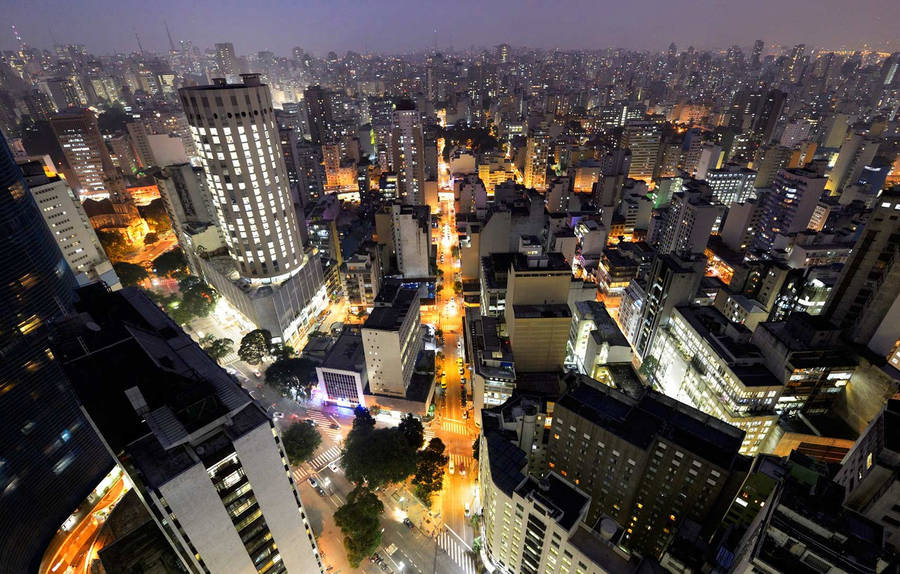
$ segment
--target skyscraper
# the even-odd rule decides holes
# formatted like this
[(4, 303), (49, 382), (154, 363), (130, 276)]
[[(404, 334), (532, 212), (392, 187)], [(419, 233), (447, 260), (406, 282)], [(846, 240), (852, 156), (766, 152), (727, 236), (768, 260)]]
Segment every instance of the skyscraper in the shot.
[(216, 57), (216, 62), (219, 72), (223, 77), (234, 76), (237, 74), (238, 70), (234, 47), (232, 43), (228, 42), (224, 43), (215, 43)]
[(229, 257), (206, 261), (204, 274), (208, 272), (213, 285), (254, 323), (271, 331), (274, 337), (289, 339), (309, 320), (313, 299), (318, 296), (322, 283), (322, 272), (317, 258), (310, 259), (304, 251), (298, 219), (295, 212), (269, 88), (260, 82), (258, 74), (242, 74), (243, 84), (229, 84), (223, 79), (217, 79), (213, 85), (180, 89), (180, 97), (199, 151), (215, 213), (229, 252)]
[(69, 168), (66, 179), (76, 192), (80, 200), (97, 197), (110, 196), (118, 190), (110, 189), (112, 183), (111, 179), (115, 177), (115, 169), (100, 131), (96, 117), (90, 109), (72, 108), (53, 117), (50, 122)]
[(304, 93), (304, 101), (306, 105), (308, 124), (312, 143), (319, 145), (330, 142), (333, 138), (334, 126), (330, 98), (329, 94), (320, 85), (315, 85), (307, 88)]
[(763, 206), (763, 218), (760, 234), (756, 237), (755, 246), (764, 249), (771, 248), (777, 235), (787, 235), (807, 229), (816, 206), (824, 191), (826, 180), (813, 171), (801, 169), (788, 169), (779, 171), (775, 178), (772, 192), (765, 196)]
[(391, 147), (393, 169), (398, 175), (398, 191), (402, 202), (407, 205), (425, 205), (425, 182), (424, 170), (425, 164), (423, 131), (420, 112), (416, 108), (415, 103), (407, 99), (402, 99), (397, 102), (392, 115)]
[(626, 123), (622, 137), (622, 147), (631, 150), (631, 162), (628, 175), (629, 178), (642, 180), (649, 183), (653, 177), (659, 161), (659, 157), (662, 140), (662, 133), (661, 126), (656, 122), (641, 120), (633, 120)]
[(897, 238), (898, 228), (897, 214), (900, 209), (900, 189), (894, 188), (883, 192), (876, 201), (876, 206), (857, 241), (849, 259), (844, 265), (837, 283), (831, 292), (824, 314), (845, 330), (851, 340), (867, 346), (876, 353), (884, 357), (890, 353), (900, 339), (900, 263), (897, 256), (900, 249)]
[(13, 573), (37, 571), (43, 553), (52, 536), (76, 507), (112, 467), (112, 461), (80, 411), (67, 379), (49, 350), (49, 324), (71, 309), (75, 281), (9, 151), (4, 138), (0, 138), (0, 245), (0, 418), (0, 571)]
[(540, 128), (534, 130), (527, 139), (525, 163), (524, 178), (524, 182), (525, 187), (543, 191), (547, 189), (547, 173), (550, 141), (549, 134), (544, 130)]

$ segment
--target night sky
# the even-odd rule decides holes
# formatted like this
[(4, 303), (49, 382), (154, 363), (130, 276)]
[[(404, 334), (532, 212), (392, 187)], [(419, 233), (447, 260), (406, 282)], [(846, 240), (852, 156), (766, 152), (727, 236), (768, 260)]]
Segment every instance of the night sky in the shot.
[(135, 51), (137, 31), (146, 50), (165, 51), (167, 43), (163, 21), (167, 20), (175, 41), (186, 39), (203, 48), (222, 41), (232, 41), (239, 55), (266, 49), (287, 56), (295, 45), (320, 56), (332, 50), (342, 53), (347, 50), (405, 53), (434, 47), (462, 49), (506, 43), (539, 48), (609, 48), (661, 50), (674, 40), (681, 50), (692, 44), (699, 49), (750, 46), (755, 39), (763, 39), (768, 45), (801, 43), (830, 49), (871, 47), (900, 51), (900, 0), (546, 0), (459, 0), (436, 2), (417, 0), (259, 0), (254, 2), (225, 0), (0, 0), (4, 26), (0, 31), (0, 50), (16, 47), (9, 24), (15, 24), (27, 43), (44, 48), (56, 43), (84, 43), (92, 52)]

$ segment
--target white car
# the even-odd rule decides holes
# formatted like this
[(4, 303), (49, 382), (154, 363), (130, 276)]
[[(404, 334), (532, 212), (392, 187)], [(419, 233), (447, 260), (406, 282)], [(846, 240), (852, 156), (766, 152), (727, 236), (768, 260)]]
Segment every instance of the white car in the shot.
[(339, 464), (339, 460), (336, 460), (331, 463), (328, 466), (331, 471), (335, 473), (339, 472), (340, 465)]
[(284, 412), (276, 411), (272, 413), (272, 418), (275, 420), (283, 419), (285, 415), (284, 416)]
[(448, 470), (449, 474), (453, 475), (455, 472), (454, 462), (453, 462), (452, 458), (450, 458), (448, 466)]

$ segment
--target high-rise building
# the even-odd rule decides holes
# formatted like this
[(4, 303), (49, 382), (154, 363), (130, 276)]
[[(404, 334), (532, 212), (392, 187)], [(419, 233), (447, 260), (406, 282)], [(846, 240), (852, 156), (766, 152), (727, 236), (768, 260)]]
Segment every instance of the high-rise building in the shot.
[(706, 181), (714, 196), (718, 201), (726, 206), (736, 203), (743, 203), (755, 197), (754, 182), (757, 176), (757, 171), (732, 164), (719, 169), (708, 170), (706, 174)]
[(318, 84), (307, 88), (304, 93), (304, 101), (306, 106), (309, 129), (312, 143), (318, 145), (331, 142), (334, 138), (334, 121), (332, 113), (332, 107), (329, 93)]
[(318, 259), (304, 252), (301, 227), (305, 222), (299, 221), (295, 210), (268, 87), (260, 83), (258, 74), (243, 74), (241, 84), (229, 84), (220, 78), (213, 85), (181, 88), (180, 95), (200, 156), (217, 221), (228, 248), (228, 257), (200, 260), (210, 281), (226, 298), (259, 327), (268, 329), (276, 337), (286, 341), (296, 336), (325, 303), (322, 269)]
[(633, 120), (626, 122), (622, 136), (622, 147), (631, 150), (631, 161), (628, 174), (629, 178), (642, 180), (649, 183), (654, 176), (659, 162), (662, 139), (662, 132), (661, 125), (657, 122), (642, 120)]
[(0, 570), (11, 573), (37, 572), (43, 554), (53, 535), (114, 465), (80, 410), (74, 394), (54, 355), (49, 350), (50, 324), (72, 309), (76, 282), (15, 163), (4, 138), (0, 135), (0, 225), (4, 230), (0, 240), (0, 341), (0, 488)]
[(402, 205), (394, 204), (389, 207), (391, 218), (391, 234), (393, 241), (393, 249), (397, 259), (398, 270), (405, 278), (422, 278), (430, 276), (430, 253), (431, 249), (430, 207), (423, 205)]
[(572, 315), (568, 305), (568, 295), (571, 278), (571, 266), (561, 253), (551, 253), (530, 257), (520, 253), (512, 258), (508, 272), (504, 314), (517, 372), (561, 371), (565, 363), (567, 344), (572, 321)]
[(547, 186), (547, 178), (548, 160), (550, 151), (549, 147), (550, 141), (549, 134), (544, 130), (539, 128), (534, 130), (531, 135), (527, 137), (524, 173), (524, 178), (523, 182), (526, 188), (542, 191), (546, 190)]
[(831, 292), (824, 314), (845, 330), (850, 339), (857, 343), (868, 346), (872, 351), (883, 357), (887, 357), (897, 345), (900, 335), (900, 262), (897, 257), (898, 249), (897, 233), (900, 228), (896, 217), (900, 209), (900, 189), (894, 188), (883, 192), (876, 201), (876, 205), (843, 268), (837, 283)]
[(825, 189), (826, 179), (815, 172), (803, 169), (782, 169), (776, 175), (771, 192), (765, 195), (762, 206), (763, 212), (763, 219), (760, 232), (756, 237), (755, 245), (762, 249), (770, 249), (774, 243), (777, 235), (787, 235), (807, 229), (817, 205)]
[(238, 70), (237, 61), (233, 44), (229, 42), (224, 43), (215, 43), (216, 59), (216, 63), (219, 74), (226, 78), (237, 76)]
[(610, 386), (582, 376), (556, 403), (547, 448), (547, 468), (571, 481), (590, 496), (591, 504), (586, 516), (589, 524), (609, 516), (625, 530), (620, 543), (647, 556), (658, 556), (674, 532), (683, 523), (690, 521), (711, 533), (728, 508), (750, 467), (750, 459), (738, 454), (745, 434), (738, 429), (655, 391), (638, 389), (620, 390), (614, 378)]
[(50, 122), (68, 165), (67, 180), (78, 195), (79, 200), (111, 196), (117, 190), (111, 189), (111, 179), (115, 177), (115, 169), (97, 123), (96, 117), (90, 109), (73, 108), (53, 117)]
[(833, 195), (839, 195), (847, 185), (855, 184), (867, 165), (870, 165), (878, 150), (880, 143), (877, 139), (870, 138), (861, 133), (853, 133), (841, 146), (837, 159), (829, 174), (825, 188)]
[(362, 335), (366, 361), (366, 368), (372, 393), (401, 397), (405, 397), (416, 361), (423, 344), (421, 334), (420, 305), (418, 287), (407, 287), (398, 282), (385, 282), (375, 302), (375, 306), (362, 327)]
[(80, 286), (98, 280), (105, 282), (112, 289), (122, 288), (119, 280), (81, 204), (65, 181), (57, 175), (46, 173), (44, 165), (37, 161), (29, 161), (19, 165), (29, 189), (38, 205), (42, 216)]
[(751, 69), (755, 70), (760, 68), (762, 59), (762, 54), (764, 47), (764, 42), (761, 40), (756, 40), (753, 47), (750, 60), (750, 65)]
[(415, 103), (407, 99), (401, 99), (396, 104), (392, 117), (391, 145), (393, 170), (398, 174), (398, 190), (401, 201), (407, 205), (425, 205), (425, 181), (424, 170), (425, 166), (424, 139), (420, 112), (416, 108)]
[(107, 447), (189, 572), (232, 573), (323, 573), (324, 568), (275, 424), (255, 400), (139, 289), (131, 288), (112, 293), (97, 284), (79, 290), (78, 314), (62, 324), (54, 338), (54, 351), (74, 386), (84, 410)]
[(705, 250), (711, 233), (719, 227), (724, 210), (724, 206), (716, 200), (708, 186), (700, 182), (688, 181), (684, 191), (673, 193), (671, 204), (662, 219), (662, 226), (658, 235), (659, 239), (658, 250), (660, 254), (674, 253), (680, 256), (688, 256), (694, 254), (702, 254)]

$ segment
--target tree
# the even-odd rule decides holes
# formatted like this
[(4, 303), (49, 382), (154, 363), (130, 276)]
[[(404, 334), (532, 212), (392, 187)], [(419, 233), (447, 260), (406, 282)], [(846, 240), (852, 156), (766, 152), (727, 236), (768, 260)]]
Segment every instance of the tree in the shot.
[(380, 411), (380, 406), (374, 404), (371, 411), (361, 405), (357, 405), (354, 410), (354, 420), (352, 424), (352, 430), (365, 434), (373, 430), (376, 424), (373, 415)]
[(382, 408), (381, 406), (377, 404), (373, 404), (369, 409), (369, 411), (372, 416), (376, 416), (381, 412)]
[(130, 245), (117, 233), (102, 230), (98, 230), (96, 234), (108, 258), (114, 262), (124, 260), (132, 250)]
[[(182, 297), (179, 307), (182, 308), (183, 312), (189, 314), (193, 317), (206, 317), (214, 310), (219, 298), (218, 292), (210, 286), (201, 280), (195, 278), (196, 280), (187, 281), (183, 280), (179, 282)], [(181, 285), (187, 286), (186, 288)]]
[(296, 466), (309, 459), (322, 442), (321, 436), (314, 426), (307, 421), (294, 423), (282, 433), (282, 439), (290, 464)]
[(127, 287), (137, 285), (149, 277), (146, 269), (140, 265), (126, 262), (118, 262), (113, 265), (113, 268), (120, 280), (123, 286)]
[(315, 362), (305, 358), (285, 358), (277, 360), (267, 368), (265, 374), (267, 382), (275, 387), (285, 396), (293, 398), (309, 398), (312, 390), (316, 383)]
[(140, 208), (141, 214), (150, 227), (152, 231), (161, 234), (169, 232), (172, 228), (171, 221), (163, 203), (162, 199), (155, 199), (147, 205)]
[(445, 446), (439, 438), (435, 437), (429, 441), (428, 446), (417, 453), (416, 468), (415, 475), (412, 482), (415, 486), (415, 495), (430, 507), (432, 494), (441, 491), (445, 467), (450, 459), (445, 453)]
[(270, 355), (277, 360), (293, 358), (296, 354), (293, 348), (289, 345), (282, 343), (276, 343), (272, 345), (270, 351)]
[(149, 245), (155, 243), (159, 241), (159, 237), (157, 233), (151, 231), (145, 235), (144, 240), (144, 245)]
[(162, 254), (153, 260), (153, 267), (157, 275), (168, 276), (175, 276), (185, 272), (187, 268), (187, 262), (181, 249), (177, 247)]
[(417, 450), (424, 444), (424, 428), (420, 420), (410, 413), (407, 413), (401, 420), (397, 428), (403, 435), (410, 447)]
[(358, 429), (355, 421), (354, 428), (346, 437), (342, 461), (347, 479), (357, 484), (367, 483), (371, 488), (402, 481), (416, 472), (416, 452), (409, 444), (406, 437), (397, 427), (391, 428), (368, 429), (367, 425), (361, 424)]
[(359, 566), (360, 562), (373, 553), (381, 545), (381, 531), (379, 517), (384, 512), (384, 506), (380, 499), (369, 489), (357, 486), (348, 496), (345, 504), (338, 508), (334, 515), (335, 522), (344, 535), (344, 544), (350, 565), (355, 568)]
[(205, 344), (201, 339), (201, 346), (206, 353), (212, 358), (217, 361), (222, 359), (232, 352), (234, 343), (230, 338), (216, 338), (212, 335), (212, 339)]
[(264, 329), (256, 329), (246, 334), (241, 341), (238, 352), (239, 357), (244, 361), (252, 365), (259, 365), (268, 354), (271, 347), (271, 335), (269, 331)]

